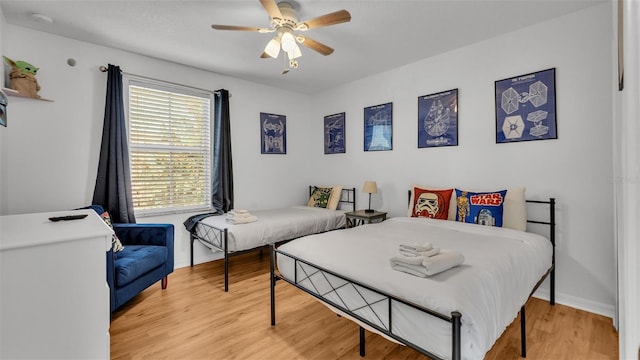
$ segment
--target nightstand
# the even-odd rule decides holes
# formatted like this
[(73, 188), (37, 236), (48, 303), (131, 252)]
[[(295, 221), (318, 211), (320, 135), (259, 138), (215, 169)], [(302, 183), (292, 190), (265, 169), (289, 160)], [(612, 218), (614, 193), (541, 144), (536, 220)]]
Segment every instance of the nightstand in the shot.
[(365, 212), (365, 210), (356, 210), (358, 211), (349, 212), (345, 213), (346, 219), (346, 228), (354, 227), (359, 225), (375, 223), (380, 222), (386, 220), (387, 212), (374, 211), (372, 212)]

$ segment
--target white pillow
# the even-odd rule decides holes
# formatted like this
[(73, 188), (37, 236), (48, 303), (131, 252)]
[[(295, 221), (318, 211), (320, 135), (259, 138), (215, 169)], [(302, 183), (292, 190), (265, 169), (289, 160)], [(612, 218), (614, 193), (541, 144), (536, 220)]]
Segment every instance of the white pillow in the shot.
[(327, 209), (336, 210), (338, 206), (339, 202), (341, 198), (342, 188), (342, 186), (338, 185), (333, 185), (332, 188), (331, 194), (327, 208)]
[(524, 186), (516, 188), (508, 189), (505, 199), (503, 210), (503, 227), (522, 231), (526, 231), (527, 221), (525, 190)]

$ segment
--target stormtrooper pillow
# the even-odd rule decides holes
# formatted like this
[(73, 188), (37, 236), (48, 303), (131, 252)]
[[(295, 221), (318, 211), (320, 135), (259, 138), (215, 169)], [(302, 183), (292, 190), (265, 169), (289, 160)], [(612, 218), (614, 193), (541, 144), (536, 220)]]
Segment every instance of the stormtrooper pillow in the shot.
[(451, 196), (454, 189), (432, 190), (418, 187), (414, 187), (413, 190), (411, 208), (411, 217), (424, 217), (443, 220), (448, 220), (449, 207)]

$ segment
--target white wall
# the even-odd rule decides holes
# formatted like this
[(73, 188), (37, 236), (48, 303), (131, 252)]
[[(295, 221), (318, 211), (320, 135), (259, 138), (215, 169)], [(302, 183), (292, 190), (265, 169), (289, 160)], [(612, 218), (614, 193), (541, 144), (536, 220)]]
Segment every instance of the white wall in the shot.
[[(7, 155), (1, 169), (7, 180), (2, 184), (2, 214), (9, 214), (71, 208), (90, 203), (94, 183), (102, 124), (106, 75), (98, 71), (99, 65), (118, 64), (127, 72), (209, 89), (226, 88), (232, 92), (231, 106), (236, 206), (257, 209), (304, 202), (307, 183), (334, 183), (361, 188), (364, 179), (377, 180), (381, 192), (373, 197), (373, 207), (389, 211), (392, 216), (402, 215), (407, 205), (406, 191), (412, 183), (493, 189), (525, 185), (530, 198), (558, 198), (557, 301), (612, 316), (615, 293), (613, 245), (612, 137), (611, 12), (606, 4), (425, 60), (308, 97), (117, 50), (71, 40), (5, 24), (4, 52), (13, 58), (26, 60), (41, 68), (38, 75), (42, 96), (53, 99), (53, 103), (24, 100), (12, 102), (12, 119), (5, 136)], [(555, 66), (556, 70), (559, 139), (495, 145), (494, 81)], [(417, 149), (417, 96), (459, 88), (459, 147)], [(394, 151), (363, 152), (363, 107), (393, 101)], [(258, 112), (287, 114), (288, 155), (259, 155)], [(346, 111), (347, 154), (323, 155), (322, 116)], [(188, 214), (151, 218), (140, 218), (141, 222), (168, 221), (176, 224), (176, 267), (188, 265), (189, 239), (181, 224)], [(201, 247), (196, 253), (197, 263), (211, 258)], [(359, 208), (366, 206), (366, 195), (358, 193)], [(72, 56), (79, 64), (72, 68), (65, 63)], [(545, 296), (546, 284), (539, 295)]]
[[(29, 99), (11, 98), (11, 119), (8, 127), (0, 130), (3, 134), (3, 155), (2, 172), (5, 177), (1, 191), (3, 201), (2, 214), (11, 214), (69, 209), (90, 204), (94, 188), (103, 122), (106, 74), (99, 71), (99, 66), (110, 63), (121, 66), (122, 71), (211, 90), (224, 88), (231, 91), (230, 110), (232, 121), (232, 139), (236, 205), (256, 209), (261, 207), (290, 205), (293, 200), (283, 195), (290, 194), (292, 189), (298, 189), (302, 197), (307, 190), (304, 185), (291, 175), (304, 158), (306, 147), (304, 137), (288, 136), (288, 155), (260, 155), (259, 115), (260, 111), (286, 115), (289, 135), (302, 131), (309, 102), (308, 97), (160, 60), (86, 43), (6, 24), (5, 31), (4, 53), (14, 59), (27, 61), (40, 68), (37, 78), (41, 86), (40, 95), (55, 102), (46, 102)], [(137, 218), (138, 222), (172, 222), (176, 228), (176, 267), (188, 266), (189, 261), (189, 238), (182, 224), (189, 213), (152, 218)], [(200, 247), (196, 253), (198, 262), (212, 258), (211, 253)], [(73, 68), (67, 65), (67, 58), (74, 58), (78, 64)]]
[[(373, 207), (388, 211), (395, 216), (406, 214), (407, 192), (413, 182), (427, 185), (493, 189), (526, 185), (527, 197), (537, 199), (556, 197), (558, 202), (557, 275), (558, 301), (612, 316), (615, 299), (615, 273), (613, 228), (612, 139), (611, 13), (609, 3), (511, 33), (336, 88), (315, 97), (316, 115), (308, 136), (322, 133), (323, 116), (346, 111), (346, 155), (323, 155), (322, 141), (313, 142), (311, 161), (325, 171), (313, 174), (325, 182), (334, 182), (361, 187), (365, 179), (377, 180), (380, 193), (373, 196)], [(556, 67), (558, 139), (505, 144), (495, 144), (494, 81), (552, 67)], [(417, 96), (459, 88), (459, 147), (417, 149)], [(393, 152), (363, 152), (363, 107), (393, 101)], [(360, 193), (359, 203), (366, 208), (366, 194)], [(539, 295), (544, 297), (548, 287), (546, 283)]]

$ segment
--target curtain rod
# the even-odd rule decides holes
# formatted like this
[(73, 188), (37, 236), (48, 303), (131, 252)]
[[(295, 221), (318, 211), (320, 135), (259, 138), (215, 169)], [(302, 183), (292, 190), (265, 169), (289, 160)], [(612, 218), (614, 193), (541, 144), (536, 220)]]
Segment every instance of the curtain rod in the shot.
[[(186, 85), (176, 83), (162, 80), (163, 82), (168, 83), (173, 85), (186, 87), (201, 91), (210, 92), (211, 92), (217, 95), (220, 95), (220, 91), (213, 91), (208, 89), (204, 89)], [(158, 81), (159, 80), (148, 77), (130, 73), (125, 72), (121, 70), (121, 73), (127, 75), (133, 76), (145, 79), (154, 81)], [(102, 72), (106, 72), (108, 71), (108, 67), (104, 66), (100, 66), (99, 69)], [(233, 96), (229, 92), (229, 97)]]

